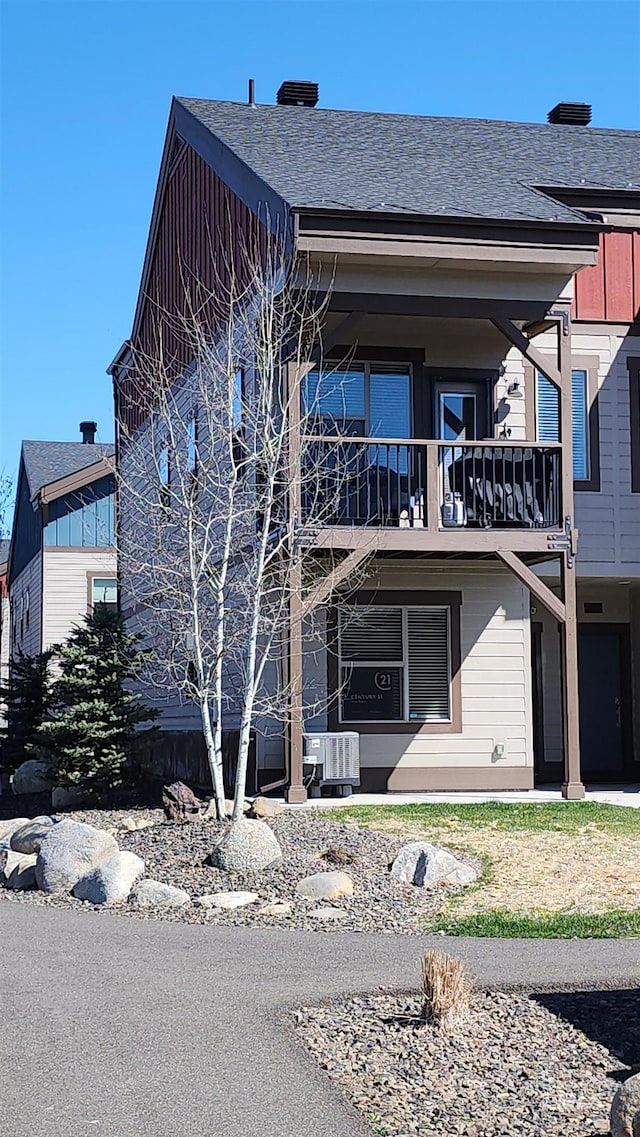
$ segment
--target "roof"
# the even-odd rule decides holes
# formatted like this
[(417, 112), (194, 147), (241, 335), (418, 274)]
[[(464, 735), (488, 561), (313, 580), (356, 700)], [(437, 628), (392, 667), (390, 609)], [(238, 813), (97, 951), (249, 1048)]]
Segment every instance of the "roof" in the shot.
[(0, 565), (4, 565), (8, 562), (11, 542), (10, 539), (0, 539)]
[(115, 446), (111, 444), (87, 444), (80, 442), (58, 442), (25, 440), (22, 445), (23, 461), (32, 499), (44, 487), (63, 478), (96, 464), (102, 458), (115, 456)]
[(177, 101), (294, 209), (390, 213), (532, 222), (590, 223), (583, 213), (553, 200), (537, 186), (640, 192), (640, 131), (488, 120), (416, 116), (293, 106), (261, 105), (182, 98)]

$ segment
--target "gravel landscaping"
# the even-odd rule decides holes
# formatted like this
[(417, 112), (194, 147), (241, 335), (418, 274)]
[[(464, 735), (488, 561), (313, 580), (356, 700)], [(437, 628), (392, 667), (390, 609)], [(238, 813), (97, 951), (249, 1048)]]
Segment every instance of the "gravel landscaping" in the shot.
[(448, 1036), (420, 1022), (421, 997), (416, 995), (377, 994), (351, 998), (339, 1004), (302, 1008), (296, 1015), (297, 1031), (314, 1058), (366, 1119), (373, 1134), (383, 1137), (596, 1137), (608, 1135), (611, 1100), (620, 1083), (640, 1066), (640, 991), (633, 990), (532, 995), (500, 992), (475, 992), (467, 1020)]
[[(120, 849), (144, 859), (144, 877), (187, 891), (192, 902), (179, 907), (153, 903), (147, 893), (136, 904), (136, 885), (129, 900), (108, 905), (97, 905), (70, 895), (0, 889), (0, 901), (122, 912), (132, 916), (202, 924), (298, 928), (415, 934), (424, 932), (429, 916), (434, 916), (442, 906), (444, 897), (456, 891), (456, 886), (421, 888), (392, 879), (388, 868), (405, 842), (400, 836), (359, 828), (355, 823), (326, 817), (321, 811), (287, 812), (267, 822), (284, 852), (281, 863), (254, 873), (228, 872), (205, 863), (228, 826), (208, 817), (182, 826), (165, 820), (162, 810), (82, 810), (59, 816), (111, 831)], [(295, 886), (307, 875), (335, 870), (351, 877), (354, 892), (325, 902), (299, 894)], [(212, 893), (240, 890), (258, 896), (241, 908), (219, 909), (207, 899)], [(123, 827), (133, 820), (148, 827), (131, 831)], [(480, 868), (477, 858), (464, 858), (472, 868)]]

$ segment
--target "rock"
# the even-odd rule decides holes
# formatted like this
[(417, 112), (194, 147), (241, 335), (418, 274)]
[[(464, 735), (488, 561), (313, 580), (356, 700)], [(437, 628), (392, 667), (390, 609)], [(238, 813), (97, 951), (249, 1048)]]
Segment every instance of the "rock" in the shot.
[(347, 874), (339, 871), (328, 871), (315, 874), (302, 879), (296, 886), (296, 892), (309, 899), (316, 900), (330, 900), (353, 895), (353, 882)]
[(130, 832), (140, 831), (155, 825), (155, 821), (149, 818), (137, 818), (130, 816), (124, 818), (119, 824), (119, 829)]
[(3, 872), (5, 887), (15, 890), (24, 890), (36, 888), (35, 868), (36, 860), (36, 854), (25, 854), (18, 852), (8, 851), (3, 854), (4, 861)]
[(47, 764), (41, 760), (31, 759), (21, 764), (13, 775), (12, 786), (15, 795), (43, 793), (51, 790), (51, 779)]
[(265, 905), (257, 911), (259, 915), (272, 916), (286, 916), (290, 915), (293, 909), (292, 903), (287, 901), (275, 902)]
[(131, 897), (132, 902), (141, 907), (154, 907), (158, 906), (175, 907), (182, 907), (191, 901), (190, 895), (184, 890), (146, 877), (136, 885)]
[(86, 791), (79, 787), (54, 787), (52, 790), (52, 809), (55, 811), (69, 809), (79, 808), (89, 800), (89, 796)]
[(268, 819), (278, 817), (284, 812), (282, 804), (278, 802), (263, 796), (258, 796), (253, 801), (250, 808), (250, 816), (259, 819)]
[(212, 894), (207, 894), (198, 898), (197, 904), (204, 908), (214, 908), (230, 910), (245, 906), (256, 902), (260, 897), (256, 894), (251, 892), (237, 890), (239, 891), (224, 891)]
[(127, 899), (136, 880), (143, 876), (145, 867), (143, 859), (131, 852), (118, 850), (107, 857), (90, 872), (79, 880), (73, 888), (73, 894), (76, 898), (95, 904), (111, 904)]
[(211, 855), (211, 861), (214, 866), (228, 872), (252, 873), (264, 869), (282, 857), (282, 850), (273, 832), (265, 822), (257, 819), (242, 819), (232, 824), (220, 843), (216, 847)]
[(347, 913), (343, 909), (339, 909), (331, 906), (325, 906), (311, 911), (307, 914), (312, 918), (324, 921), (337, 921), (346, 917)]
[(200, 820), (202, 803), (185, 783), (178, 781), (168, 786), (163, 787), (162, 800), (166, 818), (178, 824), (184, 824), (194, 821)]
[(46, 893), (70, 892), (78, 882), (118, 849), (115, 839), (106, 832), (83, 823), (70, 820), (63, 820), (53, 826), (41, 843), (36, 866), (36, 879), (39, 887)]
[(3, 821), (0, 821), (0, 846), (9, 846), (13, 833), (24, 825), (28, 823), (30, 819), (25, 817), (21, 817)]
[(466, 885), (476, 881), (478, 874), (476, 870), (458, 860), (449, 852), (426, 842), (414, 842), (401, 847), (391, 867), (391, 877), (398, 881), (420, 887), (430, 887), (441, 884), (456, 885)]
[(611, 1137), (640, 1137), (640, 1072), (627, 1079), (618, 1089), (613, 1099), (610, 1116)]
[(42, 842), (49, 833), (56, 823), (53, 818), (45, 815), (37, 817), (28, 821), (14, 832), (11, 838), (11, 849), (15, 852), (26, 854), (34, 854), (38, 852)]

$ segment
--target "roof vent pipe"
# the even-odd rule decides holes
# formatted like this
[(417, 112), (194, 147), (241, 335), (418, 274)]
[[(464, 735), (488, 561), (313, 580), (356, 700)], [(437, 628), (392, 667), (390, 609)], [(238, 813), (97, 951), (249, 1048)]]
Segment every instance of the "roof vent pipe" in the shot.
[(254, 107), (255, 103), (255, 79), (248, 79), (248, 104)]
[(97, 429), (97, 423), (94, 421), (84, 421), (80, 423), (80, 429), (82, 436), (82, 444), (89, 444), (93, 445), (95, 442), (95, 437)]
[(547, 118), (550, 124), (573, 125), (587, 126), (591, 121), (592, 113), (592, 109), (591, 105), (580, 103), (561, 102), (549, 111)]
[(315, 107), (319, 97), (319, 88), (317, 83), (305, 81), (286, 81), (281, 84), (276, 96), (278, 105)]

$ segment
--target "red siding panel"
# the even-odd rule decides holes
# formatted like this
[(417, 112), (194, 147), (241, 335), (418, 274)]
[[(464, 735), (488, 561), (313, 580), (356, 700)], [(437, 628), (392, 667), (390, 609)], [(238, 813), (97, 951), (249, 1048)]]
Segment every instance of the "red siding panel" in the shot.
[(634, 281), (633, 304), (633, 317), (634, 321), (640, 321), (640, 231), (633, 231), (633, 275)]
[(633, 231), (615, 231), (604, 235), (605, 314), (605, 320), (616, 322), (631, 322), (634, 314), (633, 297)]
[(576, 274), (575, 311), (575, 318), (579, 320), (605, 320), (603, 240), (601, 233), (598, 260), (596, 266), (587, 266), (583, 268)]
[[(134, 350), (149, 361), (162, 357), (168, 375), (177, 377), (191, 361), (191, 353), (178, 324), (190, 311), (197, 310), (210, 328), (215, 327), (232, 283), (240, 289), (247, 282), (248, 252), (267, 248), (262, 226), (258, 219), (219, 178), (190, 146), (183, 144), (176, 152), (166, 185), (146, 290), (146, 301)], [(140, 376), (131, 371), (120, 384), (117, 396), (120, 420), (130, 431), (140, 425), (153, 398), (153, 390), (141, 390)]]

